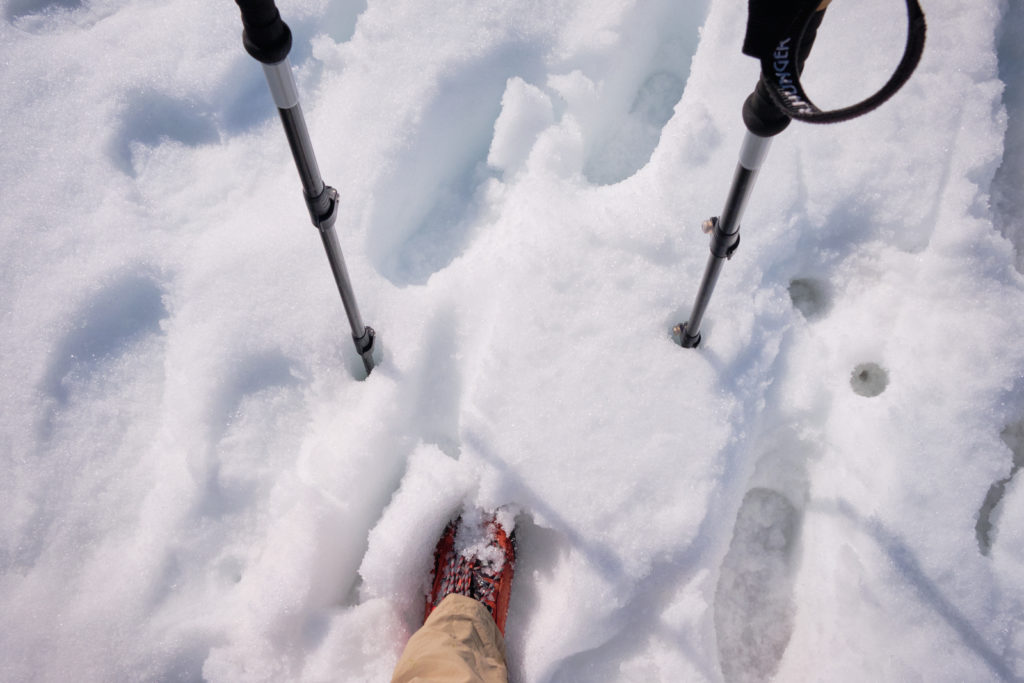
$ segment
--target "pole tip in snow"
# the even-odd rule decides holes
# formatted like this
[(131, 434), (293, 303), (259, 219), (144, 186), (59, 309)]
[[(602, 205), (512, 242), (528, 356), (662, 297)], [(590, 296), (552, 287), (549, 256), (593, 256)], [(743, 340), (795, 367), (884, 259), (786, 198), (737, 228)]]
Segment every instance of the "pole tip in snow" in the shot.
[(688, 323), (680, 323), (673, 328), (673, 335), (676, 342), (684, 348), (697, 348), (701, 342), (702, 337), (699, 331), (694, 335), (691, 335), (688, 330)]
[(362, 359), (363, 364), (368, 376), (372, 371), (376, 364), (373, 354), (375, 349), (375, 332), (372, 327), (366, 326), (361, 337), (353, 337), (356, 348)]

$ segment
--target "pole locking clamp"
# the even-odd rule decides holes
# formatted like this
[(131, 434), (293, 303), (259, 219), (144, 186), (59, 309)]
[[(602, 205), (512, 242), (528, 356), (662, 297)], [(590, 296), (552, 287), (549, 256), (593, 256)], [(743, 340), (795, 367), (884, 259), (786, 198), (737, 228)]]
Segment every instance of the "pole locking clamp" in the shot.
[(719, 217), (716, 216), (708, 219), (702, 223), (702, 231), (711, 236), (711, 253), (717, 258), (731, 259), (733, 255), (738, 248), (740, 241), (740, 237), (739, 230), (733, 233), (725, 233), (720, 230), (720, 226)]

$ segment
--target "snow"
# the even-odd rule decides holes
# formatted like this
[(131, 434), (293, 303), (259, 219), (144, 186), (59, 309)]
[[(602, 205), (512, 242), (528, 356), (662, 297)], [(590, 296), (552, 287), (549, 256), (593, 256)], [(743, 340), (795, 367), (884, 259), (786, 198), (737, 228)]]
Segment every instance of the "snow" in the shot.
[[(462, 505), (501, 509), (516, 525), (520, 552), (507, 629), (511, 675), (517, 681), (968, 681), (1024, 679), (1024, 275), (1024, 78), (1022, 5), (1014, 0), (927, 0), (928, 42), (918, 73), (894, 99), (868, 116), (832, 127), (794, 124), (774, 141), (747, 210), (741, 248), (723, 270), (696, 351), (677, 347), (670, 329), (686, 319), (708, 252), (700, 222), (720, 212), (744, 134), (739, 108), (757, 78), (757, 62), (741, 55), (745, 3), (606, 0), (601, 2), (281, 0), (281, 11), (296, 37), (291, 57), (321, 169), (343, 200), (337, 227), (364, 319), (378, 331), (382, 364), (365, 378), (258, 64), (243, 52), (235, 4), (180, 0), (7, 0), (0, 23), (0, 334), (0, 611), (0, 680), (384, 681), (419, 621), (434, 542)], [(804, 78), (809, 94), (824, 107), (847, 104), (881, 86), (900, 57), (905, 26), (902, 2), (832, 3)]]

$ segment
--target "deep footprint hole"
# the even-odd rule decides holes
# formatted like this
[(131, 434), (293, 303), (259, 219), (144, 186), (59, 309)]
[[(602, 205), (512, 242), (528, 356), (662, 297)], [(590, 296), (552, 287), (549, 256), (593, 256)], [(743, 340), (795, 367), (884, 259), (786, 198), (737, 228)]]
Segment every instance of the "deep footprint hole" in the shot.
[(870, 362), (857, 365), (852, 372), (850, 382), (853, 391), (859, 395), (866, 397), (875, 397), (884, 392), (889, 382), (888, 372), (876, 363)]
[(827, 282), (813, 278), (796, 278), (790, 282), (788, 290), (792, 304), (808, 321), (814, 321), (823, 318), (832, 308), (833, 295), (830, 287)]

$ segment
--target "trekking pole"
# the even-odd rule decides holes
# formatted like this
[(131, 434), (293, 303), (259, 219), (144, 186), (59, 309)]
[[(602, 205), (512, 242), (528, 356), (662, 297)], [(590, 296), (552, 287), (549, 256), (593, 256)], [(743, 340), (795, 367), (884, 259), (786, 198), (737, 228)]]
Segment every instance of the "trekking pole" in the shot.
[(235, 0), (241, 11), (243, 27), (243, 44), (247, 52), (262, 64), (266, 79), (281, 120), (302, 183), (304, 196), (312, 222), (319, 231), (352, 332), (353, 341), (368, 375), (374, 366), (373, 356), (375, 332), (362, 321), (334, 225), (336, 221), (338, 209), (338, 194), (335, 188), (325, 185), (320, 173), (299, 102), (298, 92), (288, 57), (292, 43), (292, 36), (289, 28), (282, 20), (273, 0)]
[(721, 216), (708, 219), (701, 228), (710, 235), (710, 255), (688, 320), (674, 327), (675, 339), (685, 348), (696, 348), (701, 342), (700, 326), (724, 262), (732, 257), (740, 242), (740, 222), (758, 173), (768, 152), (773, 137), (783, 131), (793, 118), (812, 123), (832, 123), (848, 120), (869, 112), (891, 97), (907, 81), (919, 62), (924, 46), (926, 25), (923, 13), (917, 0), (906, 0), (908, 19), (907, 43), (901, 61), (887, 83), (876, 93), (862, 102), (838, 110), (821, 111), (808, 98), (800, 82), (800, 75), (830, 0), (751, 0), (743, 52), (760, 60), (762, 69), (758, 83), (743, 105), (742, 116), (747, 130), (740, 152), (740, 157)]

